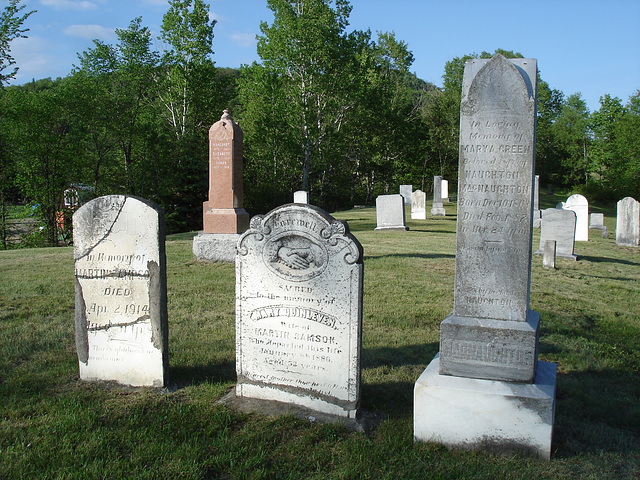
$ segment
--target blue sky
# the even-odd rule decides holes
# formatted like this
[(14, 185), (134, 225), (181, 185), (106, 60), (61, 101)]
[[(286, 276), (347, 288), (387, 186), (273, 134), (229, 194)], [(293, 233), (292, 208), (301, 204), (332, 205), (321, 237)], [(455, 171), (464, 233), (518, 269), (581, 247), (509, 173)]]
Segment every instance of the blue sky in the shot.
[[(599, 109), (599, 98), (605, 94), (620, 97), (624, 104), (640, 86), (640, 0), (351, 0), (350, 29), (394, 32), (397, 39), (405, 41), (416, 58), (411, 68), (420, 78), (440, 86), (445, 63), (455, 57), (503, 48), (537, 59), (542, 78), (567, 96), (579, 92), (591, 111)], [(24, 25), (30, 29), (27, 39), (16, 39), (12, 44), (12, 52), (20, 69), (14, 85), (41, 78), (67, 76), (78, 61), (77, 54), (93, 46), (92, 39), (98, 38), (109, 43), (116, 43), (115, 28), (126, 28), (132, 19), (141, 15), (143, 25), (151, 29), (155, 37), (159, 36), (161, 20), (168, 7), (168, 0), (21, 0), (28, 10), (37, 10)], [(273, 17), (264, 0), (209, 0), (211, 17), (219, 20), (214, 30), (213, 58), (219, 67), (236, 67), (258, 60), (255, 37), (259, 32), (259, 21), (271, 22)], [(0, 6), (7, 5), (7, 0), (0, 0)]]

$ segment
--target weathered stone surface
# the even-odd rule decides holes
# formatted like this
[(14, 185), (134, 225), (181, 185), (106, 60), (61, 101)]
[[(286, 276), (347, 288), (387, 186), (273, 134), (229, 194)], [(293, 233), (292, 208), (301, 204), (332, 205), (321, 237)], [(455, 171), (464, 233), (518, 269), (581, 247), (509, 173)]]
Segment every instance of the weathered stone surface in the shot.
[(461, 108), (457, 236), (454, 311), (441, 323), (440, 352), (416, 382), (414, 393), (414, 437), (420, 441), (434, 441), (456, 448), (489, 449), (507, 453), (516, 452), (541, 456), (548, 459), (550, 455), (555, 393), (555, 366), (537, 360), (540, 315), (529, 308), (534, 170), (537, 62), (532, 59), (507, 59), (497, 54), (490, 60), (468, 59), (464, 72)]
[(517, 454), (533, 456), (550, 460), (555, 406), (556, 365), (538, 360), (535, 381), (531, 384), (504, 382), (440, 375), (437, 355), (417, 381), (414, 390), (414, 438), (419, 441), (434, 441), (452, 448), (482, 450), (487, 450), (505, 454)]
[(411, 205), (411, 195), (413, 191), (413, 186), (411, 185), (400, 185), (399, 188), (399, 194), (403, 197), (404, 205)]
[(374, 230), (409, 230), (406, 225), (404, 203), (402, 195), (381, 195), (376, 198), (376, 206), (377, 226)]
[(636, 201), (633, 197), (627, 197), (617, 202), (616, 235), (616, 244), (623, 246), (629, 246), (636, 247), (639, 245), (640, 233), (640, 202)]
[(590, 216), (590, 221), (589, 228), (592, 229), (598, 229), (602, 230), (604, 226), (604, 214), (602, 213), (591, 213)]
[(556, 240), (547, 240), (544, 242), (543, 263), (543, 268), (555, 269), (556, 249)]
[(420, 190), (416, 190), (416, 191), (412, 193), (411, 214), (411, 219), (426, 219), (426, 193)]
[(309, 193), (306, 191), (300, 190), (302, 191), (298, 191), (294, 192), (294, 203), (307, 204), (309, 203)]
[(576, 214), (576, 224), (575, 241), (588, 241), (589, 225), (589, 219), (588, 202), (586, 198), (578, 193), (570, 196), (564, 204), (563, 209), (574, 211)]
[(231, 263), (235, 262), (236, 254), (236, 246), (241, 234), (210, 234), (201, 232), (193, 238), (192, 251), (197, 261), (204, 262), (222, 262)]
[(168, 354), (168, 338), (164, 217), (161, 209), (148, 201), (130, 196), (111, 195), (95, 199), (81, 207), (73, 216), (75, 272), (76, 286), (76, 342), (81, 379), (113, 381), (126, 385), (163, 387), (167, 380)]
[(434, 176), (433, 189), (434, 191), (431, 212), (430, 212), (432, 216), (445, 216), (446, 214), (445, 210), (442, 203), (442, 192), (441, 188), (442, 184), (442, 176)]
[(354, 418), (359, 404), (362, 315), (362, 246), (348, 231), (346, 222), (337, 221), (323, 211), (310, 205), (290, 204), (278, 208), (263, 216), (252, 218), (250, 229), (239, 239), (236, 273), (237, 396), (292, 403), (333, 415)]
[(560, 257), (576, 260), (578, 258), (574, 254), (576, 215), (574, 211), (555, 208), (550, 208), (542, 211), (541, 229), (539, 249), (534, 253), (538, 255), (544, 254), (545, 242), (551, 240), (556, 242), (556, 255)]

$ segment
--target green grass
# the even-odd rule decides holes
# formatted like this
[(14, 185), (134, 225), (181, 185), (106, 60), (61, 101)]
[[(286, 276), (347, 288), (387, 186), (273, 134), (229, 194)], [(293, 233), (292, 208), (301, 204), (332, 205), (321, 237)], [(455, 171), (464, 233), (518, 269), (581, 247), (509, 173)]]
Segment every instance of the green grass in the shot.
[[(599, 231), (592, 229), (589, 242), (576, 243), (577, 263), (559, 258), (556, 270), (543, 270), (541, 256), (532, 258), (531, 307), (541, 314), (540, 359), (558, 363), (557, 400), (552, 458), (550, 462), (518, 457), (502, 457), (486, 453), (453, 451), (431, 443), (414, 443), (412, 428), (412, 391), (415, 380), (438, 351), (439, 324), (452, 309), (455, 262), (455, 205), (445, 205), (449, 216), (418, 221), (408, 220), (409, 232), (375, 232), (375, 209), (369, 208), (334, 213), (335, 217), (348, 220), (351, 230), (364, 246), (365, 262), (362, 408), (387, 414), (387, 419), (370, 435), (351, 432), (340, 426), (315, 424), (290, 417), (271, 418), (236, 412), (216, 403), (235, 383), (234, 266), (227, 264), (204, 265), (192, 261), (190, 233), (171, 237), (167, 241), (170, 360), (170, 388), (164, 391), (125, 389), (79, 381), (74, 341), (73, 251), (69, 248), (0, 251), (0, 479), (27, 478), (352, 479), (510, 479), (533, 478), (623, 479), (640, 477), (640, 250), (614, 245), (615, 206), (592, 206), (592, 211), (604, 211), (611, 238), (602, 240)], [(546, 208), (567, 197), (541, 195), (541, 207)], [(536, 230), (533, 241), (535, 247), (540, 239)]]

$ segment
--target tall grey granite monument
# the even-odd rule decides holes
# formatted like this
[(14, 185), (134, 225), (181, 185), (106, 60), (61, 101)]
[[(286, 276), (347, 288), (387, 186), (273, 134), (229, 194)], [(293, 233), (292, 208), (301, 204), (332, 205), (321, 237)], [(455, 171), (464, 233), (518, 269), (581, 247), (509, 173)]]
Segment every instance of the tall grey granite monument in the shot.
[(536, 59), (507, 59), (499, 54), (489, 60), (471, 59), (465, 65), (461, 106), (456, 268), (453, 312), (441, 323), (440, 351), (414, 385), (414, 435), (416, 440), (439, 442), (452, 447), (475, 449), (486, 448), (506, 452), (516, 451), (549, 459), (554, 414), (556, 366), (537, 359), (540, 316), (529, 308), (534, 171), (536, 100)]
[(114, 381), (124, 385), (163, 387), (167, 382), (168, 360), (168, 335), (164, 215), (159, 207), (143, 199), (120, 195), (111, 195), (94, 199), (81, 207), (73, 216), (74, 257), (75, 261), (75, 308), (76, 346), (79, 363), (80, 379), (90, 381)]

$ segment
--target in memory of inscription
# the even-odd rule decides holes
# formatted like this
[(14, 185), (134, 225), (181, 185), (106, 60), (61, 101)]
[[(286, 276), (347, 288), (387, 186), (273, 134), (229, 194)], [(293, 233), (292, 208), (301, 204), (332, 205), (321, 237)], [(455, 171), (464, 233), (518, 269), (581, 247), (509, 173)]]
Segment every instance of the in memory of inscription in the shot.
[(265, 215), (252, 218), (249, 230), (242, 235), (238, 243), (238, 257), (236, 263), (236, 288), (237, 396), (279, 401), (303, 406), (319, 411), (355, 419), (359, 403), (361, 334), (362, 316), (362, 247), (349, 232), (346, 223), (334, 219), (322, 210), (310, 205), (290, 204), (276, 209)]
[[(458, 209), (456, 267), (453, 313), (442, 323), (440, 372), (445, 374), (514, 381), (532, 381), (535, 372), (538, 322), (538, 314), (529, 310), (530, 267), (534, 173), (536, 66), (535, 59), (507, 59), (497, 54), (492, 60), (470, 60), (465, 67), (460, 126)], [(513, 322), (531, 325), (529, 329), (512, 326)]]
[(166, 269), (164, 247), (164, 218), (160, 208), (145, 200), (127, 196), (112, 195), (98, 198), (82, 206), (73, 216), (76, 293), (76, 341), (81, 379), (112, 381), (127, 385), (163, 387), (166, 382), (168, 361), (167, 350)]

